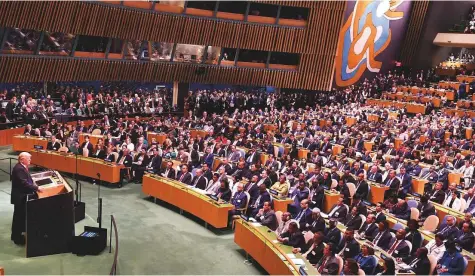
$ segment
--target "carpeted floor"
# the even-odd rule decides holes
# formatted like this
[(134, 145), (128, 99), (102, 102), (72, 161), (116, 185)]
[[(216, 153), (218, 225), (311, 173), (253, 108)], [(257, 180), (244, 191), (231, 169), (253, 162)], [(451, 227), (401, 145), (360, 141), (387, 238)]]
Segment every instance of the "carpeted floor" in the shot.
[[(119, 233), (119, 253), (117, 274), (224, 274), (228, 275), (243, 274), (265, 274), (264, 270), (257, 264), (249, 266), (244, 263), (246, 253), (234, 243), (232, 231), (206, 229), (203, 222), (189, 215), (181, 215), (175, 207), (162, 203), (155, 203), (142, 194), (140, 184), (127, 184), (123, 188), (101, 187), (100, 193), (103, 200), (103, 227), (110, 228), (110, 214), (114, 215)], [(79, 257), (72, 254), (63, 254), (25, 259), (25, 248), (16, 246), (10, 240), (10, 232), (13, 207), (10, 203), (10, 183), (8, 174), (0, 172), (0, 266), (4, 267), (6, 275), (21, 274), (109, 274), (114, 255), (109, 253), (108, 249), (99, 256), (91, 256)], [(98, 186), (86, 181), (83, 181), (82, 199), (86, 204), (86, 219), (76, 224), (76, 234), (81, 233), (84, 225), (96, 226)], [(10, 148), (2, 148), (0, 152), (0, 158), (11, 157), (17, 158)], [(0, 168), (8, 171), (9, 161), (0, 161)], [(69, 183), (74, 184), (73, 179), (68, 179)]]

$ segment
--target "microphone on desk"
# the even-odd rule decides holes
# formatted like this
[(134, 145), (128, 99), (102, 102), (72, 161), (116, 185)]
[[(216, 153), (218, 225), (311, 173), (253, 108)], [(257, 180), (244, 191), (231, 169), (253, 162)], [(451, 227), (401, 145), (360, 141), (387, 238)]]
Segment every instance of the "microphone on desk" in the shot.
[(101, 175), (100, 172), (99, 174), (98, 172), (97, 175), (100, 179)]

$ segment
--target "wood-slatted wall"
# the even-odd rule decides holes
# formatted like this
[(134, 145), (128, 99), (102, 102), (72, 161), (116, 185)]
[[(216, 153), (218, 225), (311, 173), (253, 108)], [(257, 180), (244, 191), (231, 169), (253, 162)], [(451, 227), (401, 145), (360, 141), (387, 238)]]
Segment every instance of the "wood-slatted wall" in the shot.
[(426, 16), (430, 1), (428, 0), (422, 0), (418, 1), (413, 1), (411, 13), (407, 29), (405, 38), (401, 50), (401, 60), (404, 66), (411, 66), (413, 58), (418, 48), (422, 30), (424, 25), (425, 16)]
[[(260, 25), (157, 13), (88, 2), (72, 2), (68, 1), (48, 2), (0, 2), (0, 26), (14, 27), (126, 39), (136, 39), (163, 42), (167, 42), (284, 52), (301, 53), (300, 65), (297, 72), (266, 70), (246, 68), (207, 68), (207, 73), (202, 76), (195, 76), (196, 65), (152, 63), (148, 64), (122, 61), (91, 61), (36, 58), (28, 58), (6, 57), (1, 60), (9, 63), (10, 70), (23, 70), (18, 73), (18, 81), (44, 80), (86, 80), (83, 76), (90, 76), (95, 80), (101, 79), (108, 80), (112, 78), (132, 80), (131, 76), (137, 76), (137, 80), (166, 81), (170, 80), (216, 83), (263, 85), (273, 85), (277, 87), (326, 90), (330, 87), (333, 74), (338, 35), (342, 23), (346, 2), (342, 1), (288, 1), (278, 4), (306, 7), (310, 8), (307, 27), (303, 29)], [(26, 69), (10, 63), (15, 60), (24, 65), (47, 66), (43, 73), (36, 68)], [(72, 68), (81, 69), (86, 65), (91, 67), (91, 73), (75, 72)], [(10, 77), (0, 75), (0, 82), (15, 81)], [(95, 68), (105, 68), (115, 74), (101, 73)], [(44, 72), (51, 72), (57, 79), (46, 76)], [(42, 79), (28, 73), (33, 72), (40, 74)], [(123, 71), (118, 72), (115, 66)], [(160, 72), (166, 70), (171, 72)]]

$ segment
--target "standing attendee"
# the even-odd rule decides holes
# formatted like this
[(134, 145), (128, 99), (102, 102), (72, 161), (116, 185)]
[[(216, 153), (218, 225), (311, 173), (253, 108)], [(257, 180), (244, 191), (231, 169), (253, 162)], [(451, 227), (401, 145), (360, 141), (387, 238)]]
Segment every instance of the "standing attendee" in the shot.
[(18, 157), (18, 163), (13, 167), (11, 175), (12, 182), (11, 191), (11, 202), (14, 206), (14, 209), (11, 232), (11, 240), (18, 245), (25, 245), (25, 237), (21, 234), (26, 231), (26, 202), (27, 196), (35, 193), (36, 192), (42, 192), (43, 189), (35, 184), (29, 172), (29, 167), (31, 160), (31, 155), (26, 152), (21, 152)]

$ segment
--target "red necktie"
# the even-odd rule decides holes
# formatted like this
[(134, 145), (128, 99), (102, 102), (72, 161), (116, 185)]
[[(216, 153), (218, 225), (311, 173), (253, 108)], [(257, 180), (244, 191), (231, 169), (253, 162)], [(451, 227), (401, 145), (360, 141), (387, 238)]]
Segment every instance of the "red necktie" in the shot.
[(389, 254), (391, 255), (395, 249), (399, 241), (397, 239), (394, 244), (392, 246), (388, 251)]
[(328, 259), (329, 258), (325, 258), (325, 259), (322, 263), (320, 267), (319, 266), (318, 270), (320, 274), (323, 270)]

